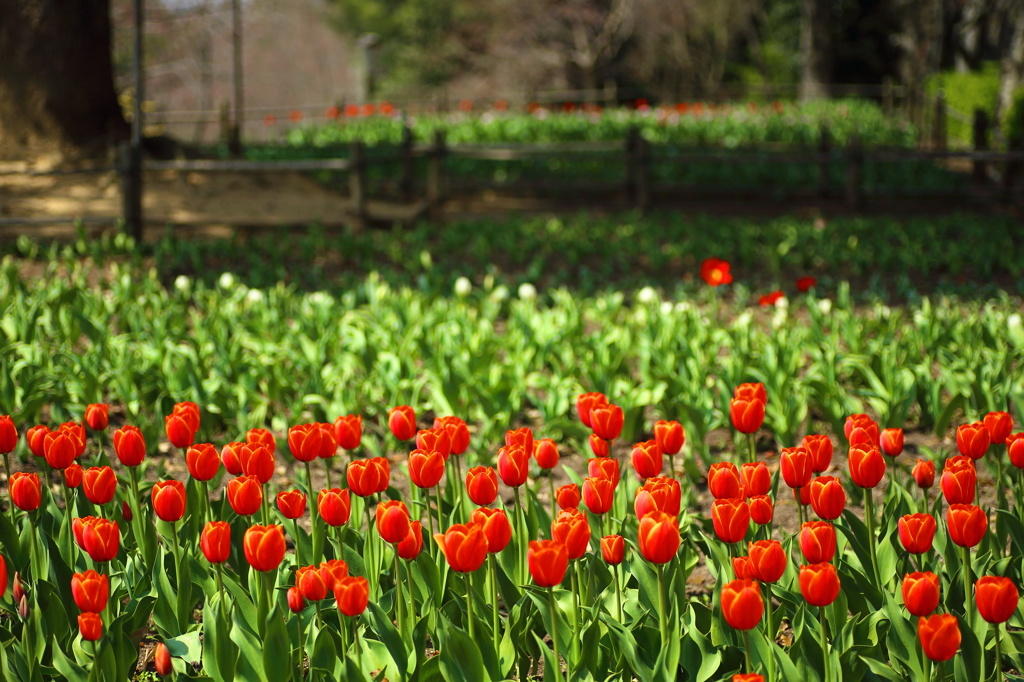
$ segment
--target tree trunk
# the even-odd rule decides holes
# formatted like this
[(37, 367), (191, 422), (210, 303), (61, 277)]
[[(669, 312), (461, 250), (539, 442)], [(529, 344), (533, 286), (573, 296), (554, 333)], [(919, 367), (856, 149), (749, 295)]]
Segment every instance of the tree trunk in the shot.
[(128, 130), (117, 101), (112, 76), (110, 0), (0, 0), (0, 102), (0, 152), (17, 157), (29, 153), (57, 151), (67, 155), (94, 156), (101, 154), (114, 142), (127, 136)]
[(828, 96), (828, 84), (831, 80), (832, 71), (831, 34), (831, 2), (827, 0), (801, 0), (801, 71), (800, 98), (804, 101)]
[(1000, 67), (1000, 86), (995, 119), (997, 125), (1011, 108), (1015, 91), (1024, 84), (1024, 0), (1009, 0), (1006, 4), (1006, 14), (1007, 26), (1011, 27), (1006, 45), (1003, 46)]

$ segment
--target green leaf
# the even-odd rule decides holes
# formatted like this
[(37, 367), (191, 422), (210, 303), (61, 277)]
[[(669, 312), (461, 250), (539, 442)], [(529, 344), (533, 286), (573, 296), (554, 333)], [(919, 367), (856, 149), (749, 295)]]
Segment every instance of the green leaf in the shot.
[(337, 641), (337, 636), (330, 628), (324, 628), (317, 633), (310, 662), (310, 668), (323, 673), (330, 679), (336, 679), (340, 674), (341, 659), (338, 653), (341, 649), (341, 642)]
[(649, 666), (641, 660), (638, 654), (636, 640), (630, 632), (605, 613), (601, 613), (600, 617), (608, 629), (609, 633), (618, 644), (619, 649), (634, 672), (641, 680), (653, 679), (653, 672)]
[(447, 682), (462, 682), (470, 680), (479, 680), (485, 682), (490, 679), (485, 670), (479, 650), (476, 644), (465, 631), (447, 622), (443, 619), (439, 619), (438, 628), (441, 643), (440, 668), (442, 675)]
[(240, 618), (239, 610), (235, 610), (234, 614), (233, 625), (230, 631), (230, 639), (238, 646), (239, 654), (237, 660), (235, 673), (236, 679), (240, 679), (246, 682), (268, 682), (262, 666), (263, 654), (263, 647), (256, 633), (250, 628), (244, 618)]
[(408, 653), (400, 635), (392, 622), (377, 603), (370, 601), (367, 606), (375, 632), (386, 647), (391, 656), (392, 663), (399, 679), (406, 680), (408, 673)]
[(180, 658), (186, 662), (192, 664), (202, 661), (202, 648), (200, 644), (198, 630), (194, 630), (183, 635), (173, 638), (163, 640), (164, 643), (172, 657)]
[[(68, 658), (59, 646), (52, 646), (52, 658), (54, 667), (58, 671), (70, 682), (88, 682), (89, 676), (89, 672), (82, 666)], [(0, 680), (4, 679), (4, 666), (0, 668)]]
[(225, 606), (219, 593), (206, 600), (203, 610), (203, 651), (202, 656), (204, 671), (217, 682), (229, 682), (233, 679), (238, 655), (238, 648), (230, 638), (230, 625)]
[(276, 682), (286, 682), (291, 679), (294, 668), (291, 653), (291, 645), (281, 610), (275, 606), (270, 611), (267, 618), (266, 633), (263, 641), (262, 658), (264, 673), (267, 679)]

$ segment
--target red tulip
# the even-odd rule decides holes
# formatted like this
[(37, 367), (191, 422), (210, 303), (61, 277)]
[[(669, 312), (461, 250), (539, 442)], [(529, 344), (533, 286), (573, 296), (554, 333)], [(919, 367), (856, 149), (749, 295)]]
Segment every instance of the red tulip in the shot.
[(500, 509), (492, 509), (484, 507), (472, 511), (471, 522), (476, 524), (482, 528), (488, 544), (488, 553), (499, 553), (508, 545), (512, 536), (512, 528), (505, 511)]
[(936, 614), (927, 618), (921, 617), (918, 622), (918, 631), (923, 651), (929, 659), (939, 662), (953, 658), (960, 645), (961, 635), (956, 617), (950, 614)]
[(305, 608), (305, 601), (298, 587), (293, 586), (288, 589), (287, 596), (287, 601), (289, 609), (292, 613), (297, 614), (301, 613)]
[(171, 413), (180, 415), (186, 422), (193, 434), (199, 430), (200, 422), (200, 411), (198, 405), (193, 402), (186, 401), (179, 403), (175, 403)]
[(190, 421), (185, 413), (180, 413), (176, 412), (169, 415), (165, 416), (165, 432), (168, 439), (175, 448), (185, 448), (193, 444), (195, 439), (196, 431), (193, 431), (190, 425)]
[(676, 421), (670, 421), (660, 420), (655, 423), (654, 430), (655, 438), (663, 454), (672, 456), (679, 453), (685, 442), (685, 434), (682, 425)]
[(1024, 431), (1007, 437), (1006, 444), (1009, 458), (1014, 467), (1020, 469), (1024, 469)]
[(742, 497), (742, 488), (738, 471), (734, 464), (726, 461), (712, 464), (707, 474), (708, 488), (712, 495), (717, 499)]
[(437, 533), (433, 536), (453, 571), (464, 573), (473, 572), (480, 568), (486, 558), (488, 550), (488, 542), (483, 530), (479, 525), (473, 524), (468, 525), (456, 524), (447, 530), (445, 534)]
[(527, 558), (529, 570), (534, 581), (539, 587), (552, 587), (560, 584), (564, 578), (568, 563), (568, 550), (564, 544), (555, 540), (543, 540), (529, 542)]
[(858, 487), (869, 489), (878, 485), (885, 473), (886, 463), (879, 449), (875, 446), (863, 445), (852, 445), (849, 450), (848, 461), (851, 478)]
[(96, 431), (101, 431), (107, 428), (109, 420), (109, 405), (100, 403), (102, 404), (88, 404), (85, 409), (84, 420), (91, 430)]
[(559, 451), (556, 443), (551, 439), (541, 439), (535, 441), (533, 454), (539, 468), (546, 470), (553, 469), (559, 463)]
[(729, 625), (736, 630), (746, 631), (755, 628), (761, 620), (764, 610), (764, 605), (758, 583), (748, 579), (739, 579), (726, 584), (722, 587), (721, 598), (722, 613)]
[(904, 433), (902, 428), (887, 428), (882, 431), (880, 435), (880, 445), (884, 454), (891, 457), (895, 457), (902, 453), (904, 444)]
[(879, 447), (880, 443), (879, 425), (868, 416), (863, 414), (848, 416), (844, 429), (848, 441), (851, 446), (858, 445), (863, 445)]
[(349, 576), (348, 566), (345, 561), (337, 559), (321, 562), (318, 569), (322, 579), (329, 589), (338, 582)]
[(590, 414), (590, 425), (596, 435), (605, 440), (612, 441), (619, 437), (624, 424), (624, 416), (622, 408), (616, 405), (606, 404), (593, 407)]
[(759, 382), (741, 383), (734, 389), (734, 398), (746, 400), (757, 400), (763, 403), (767, 404), (767, 395), (766, 390), (763, 384)]
[(234, 476), (240, 476), (243, 472), (238, 453), (240, 449), (245, 446), (245, 443), (239, 442), (231, 442), (224, 445), (221, 450), (221, 460), (227, 472)]
[(231, 546), (231, 528), (227, 521), (211, 521), (206, 523), (201, 534), (200, 547), (207, 560), (211, 563), (217, 564), (226, 562), (230, 556)]
[(957, 446), (961, 454), (968, 456), (974, 460), (980, 459), (987, 451), (991, 443), (991, 435), (984, 423), (979, 421), (972, 424), (964, 424), (958, 427), (956, 433)]
[(968, 456), (962, 455), (948, 459), (940, 480), (940, 486), (948, 504), (973, 504), (975, 497), (977, 475), (973, 461)]
[(195, 480), (204, 481), (209, 481), (216, 475), (219, 470), (221, 462), (215, 447), (210, 443), (192, 445), (186, 452), (186, 463), (190, 474)]
[(338, 527), (347, 523), (350, 517), (351, 507), (350, 491), (346, 489), (333, 488), (328, 490), (321, 490), (318, 495), (317, 504), (319, 514), (329, 526)]
[(592, 513), (600, 515), (610, 511), (614, 498), (615, 487), (610, 480), (599, 477), (587, 477), (584, 482), (582, 493), (583, 500), (587, 507)]
[(0, 454), (8, 454), (16, 448), (18, 437), (17, 430), (12, 419), (9, 415), (2, 415), (0, 418)]
[[(50, 431), (49, 427), (42, 425), (38, 425), (29, 429), (26, 435), (26, 440), (33, 455), (37, 457), (44, 457), (44, 443), (45, 437)], [(13, 421), (10, 426), (6, 428), (6, 434), (4, 437), (8, 439), (12, 451), (16, 444), (17, 438), (17, 433), (13, 426)], [(13, 430), (13, 440), (11, 435)], [(116, 448), (116, 439), (115, 441), (115, 450)]]
[(417, 449), (410, 453), (408, 461), (408, 468), (410, 481), (419, 488), (424, 489), (432, 488), (438, 484), (444, 474), (445, 464), (445, 458), (440, 452)]
[(606, 457), (588, 459), (588, 474), (592, 477), (601, 477), (612, 481), (616, 487), (620, 479), (620, 468), (617, 459)]
[(11, 501), (17, 508), (28, 512), (33, 511), (39, 507), (41, 502), (41, 486), (39, 477), (36, 473), (14, 472), (8, 482), (8, 488)]
[(985, 576), (976, 581), (975, 599), (979, 613), (985, 621), (994, 624), (1000, 624), (1006, 622), (1016, 612), (1019, 601), (1019, 594), (1017, 588), (1009, 578), (993, 576)]
[(334, 421), (335, 436), (337, 445), (343, 449), (350, 451), (358, 448), (361, 443), (362, 433), (362, 415), (351, 414), (350, 415), (340, 416)]
[(83, 613), (78, 616), (78, 623), (82, 639), (85, 641), (97, 641), (102, 637), (103, 627), (103, 622), (100, 616), (95, 613), (87, 612), (89, 613)]
[[(324, 449), (324, 431), (318, 423), (306, 423), (289, 428), (287, 438), (290, 452), (297, 461), (309, 463), (316, 460)], [(227, 465), (227, 459), (225, 455), (225, 465)]]
[(605, 458), (609, 457), (609, 442), (601, 438), (595, 433), (591, 433), (589, 437), (589, 443), (591, 450), (596, 457), (601, 458)]
[(505, 442), (506, 447), (511, 447), (517, 445), (521, 446), (528, 456), (532, 456), (534, 451), (534, 437), (531, 429), (523, 427), (519, 429), (506, 431)]
[(700, 272), (700, 277), (710, 286), (715, 287), (732, 283), (731, 267), (728, 262), (717, 258), (709, 258), (702, 261)]
[(337, 582), (333, 587), (334, 594), (340, 611), (345, 615), (351, 617), (356, 617), (363, 613), (367, 607), (369, 590), (367, 578), (349, 576)]
[(601, 544), (602, 556), (605, 562), (610, 565), (619, 565), (623, 561), (625, 548), (624, 539), (621, 535), (604, 536), (601, 540)]
[(678, 480), (666, 477), (654, 477), (648, 479), (642, 487), (637, 490), (634, 502), (634, 509), (638, 518), (642, 518), (653, 511), (661, 511), (673, 516), (678, 516), (681, 504), (681, 490)]
[(436, 429), (443, 428), (447, 432), (451, 441), (451, 453), (457, 456), (465, 453), (469, 446), (470, 440), (470, 434), (466, 422), (461, 418), (454, 416), (447, 416), (445, 417), (435, 418), (433, 426)]
[(721, 541), (730, 544), (742, 541), (746, 534), (749, 524), (749, 510), (744, 500), (740, 498), (723, 498), (715, 500), (712, 504), (711, 513), (714, 527), (716, 534)]
[(677, 518), (663, 512), (654, 511), (640, 519), (638, 530), (638, 543), (641, 554), (647, 561), (657, 564), (663, 564), (672, 560), (677, 554), (681, 541)]
[(127, 501), (123, 501), (121, 509), (122, 518), (125, 522), (130, 523), (133, 519), (133, 515), (131, 509)]
[(498, 485), (496, 471), (490, 467), (477, 466), (469, 469), (466, 478), (466, 487), (468, 495), (473, 502), (480, 506), (490, 505), (496, 498)]
[(145, 459), (146, 449), (145, 441), (142, 432), (138, 427), (127, 425), (115, 431), (113, 438), (113, 445), (118, 458), (123, 465), (131, 467), (138, 466)]
[(43, 443), (44, 457), (51, 468), (63, 470), (73, 462), (77, 454), (77, 446), (74, 435), (67, 431), (52, 431), (45, 435)]
[(82, 468), (78, 463), (73, 463), (63, 471), (64, 480), (67, 486), (72, 489), (78, 488), (82, 484), (84, 473)]
[(558, 487), (555, 492), (556, 500), (559, 509), (577, 509), (581, 501), (581, 493), (580, 489), (575, 483), (571, 483)]
[(819, 518), (832, 521), (839, 518), (845, 506), (846, 500), (845, 491), (840, 480), (831, 476), (820, 476), (811, 481), (809, 488), (812, 508)]
[(809, 484), (812, 476), (810, 455), (804, 448), (800, 447), (783, 448), (781, 453), (780, 466), (782, 476), (788, 486), (795, 490), (803, 488)]
[(269, 430), (262, 428), (254, 428), (247, 431), (245, 443), (252, 445), (261, 445), (267, 449), (273, 456), (276, 452), (276, 439), (273, 434)]
[(804, 293), (815, 287), (817, 283), (816, 279), (812, 276), (804, 276), (797, 279), (796, 284), (797, 289), (799, 292)]
[(951, 504), (947, 511), (947, 526), (951, 540), (960, 547), (973, 547), (980, 543), (988, 528), (988, 518), (984, 511), (978, 506), (962, 504)]
[(927, 616), (934, 612), (938, 605), (940, 596), (940, 586), (938, 577), (933, 572), (915, 573), (906, 574), (902, 582), (902, 595), (904, 604), (910, 614), (918, 617)]
[(747, 434), (755, 433), (763, 423), (765, 412), (765, 403), (755, 399), (748, 400), (734, 398), (730, 403), (730, 415), (733, 425), (739, 432)]
[(446, 462), (451, 453), (452, 447), (451, 439), (448, 431), (442, 428), (418, 430), (415, 436), (416, 446), (418, 450), (429, 452), (436, 452), (441, 455), (442, 461)]
[(552, 539), (562, 542), (567, 548), (569, 559), (578, 559), (584, 555), (589, 545), (590, 537), (590, 528), (585, 514), (575, 509), (561, 510), (551, 524)]
[(403, 541), (408, 534), (411, 521), (408, 510), (403, 502), (399, 500), (388, 500), (378, 504), (376, 508), (376, 524), (378, 532), (384, 541), (393, 544)]
[(746, 556), (741, 556), (737, 557), (733, 557), (732, 560), (733, 572), (736, 579), (751, 580), (756, 580), (751, 563), (750, 558)]
[(92, 467), (84, 471), (82, 477), (83, 489), (86, 496), (93, 504), (101, 505), (109, 503), (113, 498), (117, 489), (117, 479), (112, 469), (106, 465), (102, 467)]
[(632, 465), (637, 474), (640, 479), (644, 479), (654, 477), (660, 475), (663, 464), (662, 453), (656, 440), (649, 440), (634, 445), (631, 454), (631, 459)]
[(818, 563), (810, 565), (801, 566), (799, 574), (799, 582), (802, 595), (809, 605), (821, 607), (830, 605), (835, 601), (841, 588), (840, 580), (834, 566), (830, 563)]
[(830, 562), (835, 555), (837, 539), (835, 530), (831, 523), (823, 521), (804, 522), (800, 532), (799, 541), (801, 549), (806, 561), (812, 564), (825, 563)]
[(607, 397), (601, 393), (592, 392), (579, 395), (576, 400), (577, 412), (579, 418), (588, 429), (592, 427), (590, 416), (591, 410), (600, 405), (608, 405)]
[(740, 469), (741, 478), (744, 492), (747, 497), (767, 495), (771, 488), (771, 476), (764, 462), (743, 463)]
[(520, 445), (515, 445), (502, 447), (498, 452), (497, 463), (498, 474), (504, 483), (510, 487), (518, 487), (527, 482), (530, 454)]
[(226, 494), (230, 505), (238, 516), (250, 516), (259, 511), (263, 501), (263, 492), (261, 484), (255, 476), (241, 476), (228, 481), (226, 488)]
[(173, 523), (181, 519), (184, 515), (186, 504), (186, 493), (184, 485), (179, 481), (173, 480), (157, 481), (152, 488), (152, 502), (154, 511), (157, 517), (166, 522)]
[(76, 573), (72, 576), (71, 585), (72, 596), (78, 608), (83, 612), (100, 613), (106, 608), (109, 594), (109, 586), (108, 577), (93, 570), (88, 570), (83, 573)]
[(282, 491), (277, 494), (276, 499), (277, 506), (281, 513), (286, 519), (293, 520), (303, 516), (305, 512), (307, 500), (305, 495), (299, 490), (294, 489), (287, 491)]
[(824, 435), (806, 435), (803, 439), (801, 445), (809, 453), (811, 461), (811, 468), (814, 473), (821, 473), (827, 470), (830, 466), (833, 454), (833, 444), (829, 437)]
[(934, 483), (935, 475), (935, 465), (932, 460), (918, 459), (912, 470), (912, 475), (919, 488), (926, 489), (931, 488)]
[(83, 524), (82, 535), (85, 550), (94, 562), (104, 562), (112, 560), (118, 553), (120, 546), (120, 530), (117, 524), (105, 519), (97, 518), (87, 524)]
[(409, 532), (404, 540), (396, 545), (396, 550), (400, 558), (408, 561), (412, 561), (418, 556), (422, 549), (423, 545), (423, 536), (421, 524), (419, 520), (413, 520), (410, 525)]
[(362, 497), (367, 497), (376, 493), (386, 490), (390, 481), (390, 464), (384, 457), (375, 457), (361, 460), (352, 460), (349, 464), (347, 470), (347, 481), (352, 493)]
[(274, 475), (275, 462), (273, 454), (264, 446), (256, 444), (245, 444), (238, 449), (237, 453), (244, 474), (254, 476), (263, 484), (268, 483)]
[(934, 517), (929, 514), (916, 513), (902, 516), (898, 522), (898, 531), (901, 543), (907, 552), (913, 554), (923, 554), (931, 549), (937, 525)]
[(93, 516), (85, 516), (87, 517), (73, 518), (72, 521), (72, 531), (75, 541), (79, 548), (85, 551), (84, 532), (85, 526), (93, 523), (97, 518)]
[(992, 444), (1004, 444), (1011, 432), (1013, 427), (1013, 419), (1009, 413), (1001, 411), (989, 412), (984, 419), (984, 424), (989, 432)]
[(752, 570), (756, 579), (762, 582), (771, 583), (777, 582), (782, 576), (785, 571), (787, 560), (786, 553), (779, 542), (775, 540), (762, 540), (748, 544), (748, 554)]
[(306, 600), (315, 602), (326, 598), (329, 588), (317, 566), (311, 565), (309, 566), (301, 567), (297, 569), (295, 579), (297, 588), (302, 597)]
[(388, 420), (389, 428), (397, 440), (402, 441), (406, 441), (411, 440), (415, 437), (417, 429), (416, 415), (412, 407), (406, 405), (402, 405), (390, 409), (388, 413)]
[(283, 529), (280, 525), (254, 525), (246, 530), (243, 540), (244, 553), (249, 564), (257, 571), (266, 572), (277, 569), (284, 557), (286, 546)]
[(747, 502), (751, 519), (759, 525), (765, 525), (771, 522), (773, 518), (774, 509), (772, 499), (767, 495), (758, 495), (751, 497)]
[(155, 648), (154, 653), (154, 664), (156, 672), (162, 676), (169, 676), (173, 674), (173, 668), (171, 658), (169, 651), (164, 643), (160, 641)]

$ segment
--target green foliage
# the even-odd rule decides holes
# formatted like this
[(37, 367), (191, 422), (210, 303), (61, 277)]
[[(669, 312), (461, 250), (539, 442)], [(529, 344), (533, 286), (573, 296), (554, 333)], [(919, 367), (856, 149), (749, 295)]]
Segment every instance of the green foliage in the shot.
[(934, 96), (939, 89), (943, 89), (948, 106), (969, 116), (971, 121), (962, 121), (954, 117), (947, 117), (947, 132), (951, 136), (970, 143), (973, 139), (972, 123), (974, 111), (979, 108), (987, 112), (991, 120), (999, 90), (999, 66), (997, 62), (984, 62), (980, 71), (974, 72), (943, 72), (929, 78), (926, 85), (926, 92)]

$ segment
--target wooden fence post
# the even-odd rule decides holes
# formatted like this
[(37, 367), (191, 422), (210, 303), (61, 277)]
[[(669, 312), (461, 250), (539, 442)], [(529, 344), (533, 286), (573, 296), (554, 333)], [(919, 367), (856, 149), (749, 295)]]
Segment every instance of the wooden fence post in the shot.
[(357, 141), (350, 144), (350, 156), (351, 168), (349, 174), (350, 197), (352, 202), (352, 230), (357, 233), (363, 229), (366, 215), (366, 197), (365, 158), (363, 143)]
[(402, 200), (408, 202), (412, 200), (413, 190), (414, 164), (415, 165), (413, 142), (413, 134), (410, 126), (406, 124), (403, 129), (401, 148), (402, 159), (401, 176), (399, 183), (399, 192)]
[(641, 135), (637, 135), (634, 151), (635, 155), (635, 171), (636, 175), (635, 196), (634, 200), (636, 206), (639, 210), (644, 211), (650, 206), (649, 159), (649, 142)]
[(863, 154), (860, 141), (858, 137), (854, 135), (850, 139), (847, 151), (846, 201), (850, 208), (856, 208), (860, 205), (861, 199), (861, 180), (863, 160)]
[(819, 139), (819, 152), (822, 156), (818, 166), (818, 185), (819, 195), (823, 198), (827, 197), (829, 193), (829, 187), (830, 181), (829, 177), (831, 164), (830, 159), (831, 148), (830, 129), (825, 123), (821, 125)]
[(936, 94), (932, 125), (932, 143), (934, 148), (938, 150), (945, 150), (947, 146), (946, 103), (944, 89), (939, 89)]
[(433, 219), (439, 219), (441, 212), (443, 174), (443, 161), (445, 153), (445, 133), (441, 130), (436, 130), (434, 140), (434, 145), (430, 153), (427, 182), (427, 198), (429, 215)]
[[(988, 129), (989, 123), (986, 111), (978, 107), (974, 112), (973, 131), (974, 150), (978, 152), (986, 151), (988, 148)], [(973, 163), (973, 179), (975, 183), (982, 184), (986, 183), (987, 179), (987, 173), (986, 162), (982, 160), (975, 160)]]
[(127, 141), (122, 141), (118, 147), (118, 167), (121, 183), (124, 229), (126, 233), (135, 239), (137, 243), (141, 243), (143, 234), (141, 150)]

